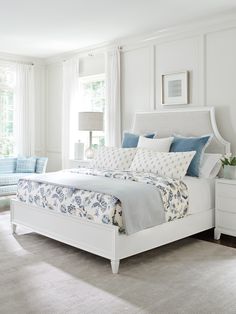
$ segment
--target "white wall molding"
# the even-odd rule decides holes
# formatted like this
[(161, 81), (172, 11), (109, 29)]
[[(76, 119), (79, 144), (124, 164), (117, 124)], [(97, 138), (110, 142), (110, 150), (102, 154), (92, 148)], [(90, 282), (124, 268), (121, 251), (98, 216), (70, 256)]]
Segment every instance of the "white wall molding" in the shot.
[(28, 56), (18, 55), (1, 52), (0, 53), (0, 60), (6, 61), (9, 62), (18, 62), (27, 63), (31, 63), (39, 65), (45, 65), (45, 59), (32, 57)]
[(48, 64), (60, 62), (77, 54), (83, 56), (87, 56), (91, 52), (98, 53), (105, 52), (107, 48), (117, 46), (122, 46), (122, 52), (138, 49), (149, 45), (158, 44), (175, 40), (178, 40), (190, 37), (203, 35), (208, 33), (220, 31), (232, 28), (236, 28), (236, 13), (234, 12), (230, 14), (223, 14), (216, 17), (212, 17), (194, 22), (191, 22), (180, 25), (159, 30), (151, 33), (145, 34), (139, 36), (135, 36), (123, 38), (114, 41), (106, 42), (102, 43), (98, 45), (94, 45), (80, 49), (63, 53), (63, 54), (53, 56), (49, 58), (43, 59), (44, 63)]
[(199, 65), (200, 69), (199, 77), (200, 91), (199, 99), (203, 106), (206, 106), (207, 102), (207, 98), (206, 100), (207, 95), (206, 76), (207, 75), (206, 70), (206, 36), (204, 33), (202, 36), (201, 34), (200, 49), (200, 53), (201, 53), (200, 57), (200, 61)]
[(155, 45), (151, 45), (153, 46), (150, 46), (150, 110), (155, 110), (156, 108), (156, 79), (155, 62), (156, 58), (155, 53), (156, 48)]

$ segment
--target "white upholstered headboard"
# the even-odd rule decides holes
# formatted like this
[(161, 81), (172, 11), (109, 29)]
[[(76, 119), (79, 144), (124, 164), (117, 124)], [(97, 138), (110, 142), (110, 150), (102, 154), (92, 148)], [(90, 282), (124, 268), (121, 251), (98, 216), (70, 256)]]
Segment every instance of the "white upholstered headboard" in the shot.
[(213, 107), (202, 107), (198, 108), (194, 107), (196, 108), (179, 109), (156, 111), (144, 113), (136, 113), (134, 121), (133, 132), (141, 134), (149, 132), (156, 132), (158, 137), (167, 137), (173, 135), (174, 133), (179, 134), (185, 136), (200, 136), (208, 134), (213, 134), (213, 138), (211, 142), (206, 151), (210, 153), (220, 153), (224, 154), (230, 152), (230, 143), (224, 140), (221, 136), (218, 130), (215, 118), (215, 112)]

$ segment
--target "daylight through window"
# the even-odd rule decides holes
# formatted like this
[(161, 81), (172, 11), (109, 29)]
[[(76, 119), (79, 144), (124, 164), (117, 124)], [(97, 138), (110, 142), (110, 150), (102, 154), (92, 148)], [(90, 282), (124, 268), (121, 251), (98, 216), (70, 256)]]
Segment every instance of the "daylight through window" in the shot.
[[(105, 108), (105, 74), (100, 74), (98, 75), (88, 76), (84, 77), (80, 77), (79, 81), (80, 101), (79, 100), (80, 107), (80, 111), (93, 111), (104, 112)], [(93, 147), (96, 148), (104, 145), (104, 131), (93, 131)], [(78, 139), (84, 143), (88, 146), (89, 140), (88, 136), (88, 132), (78, 131)]]
[(0, 157), (5, 156), (10, 156), (14, 154), (14, 148), (15, 144), (14, 137), (14, 99), (15, 77), (15, 71), (10, 67), (4, 66), (0, 67)]

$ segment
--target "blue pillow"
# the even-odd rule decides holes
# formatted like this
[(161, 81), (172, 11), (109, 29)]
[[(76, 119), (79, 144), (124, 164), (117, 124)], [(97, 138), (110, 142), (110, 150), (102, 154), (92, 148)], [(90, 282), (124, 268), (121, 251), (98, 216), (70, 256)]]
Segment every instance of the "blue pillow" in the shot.
[(196, 151), (196, 153), (191, 162), (187, 171), (187, 176), (199, 177), (199, 172), (202, 156), (206, 148), (210, 142), (212, 138), (211, 134), (210, 136), (194, 137), (187, 137), (175, 136), (170, 148), (170, 152), (179, 152), (192, 151)]
[(36, 159), (35, 157), (31, 157), (27, 158), (25, 157), (20, 158), (21, 157), (17, 158), (16, 171), (16, 173), (34, 173), (35, 171), (36, 163)]
[(38, 157), (36, 163), (36, 173), (43, 173), (46, 171), (47, 161), (48, 163), (48, 158), (46, 157)]
[[(131, 133), (129, 133), (125, 132), (123, 138), (122, 144), (122, 148), (133, 148), (137, 147), (139, 139), (139, 135)], [(151, 138), (153, 138), (155, 135), (155, 133), (150, 134), (144, 135), (144, 137)]]
[(14, 173), (16, 168), (16, 158), (12, 158), (8, 157), (6, 158), (1, 158), (0, 161), (0, 173), (4, 173), (5, 174), (10, 173)]

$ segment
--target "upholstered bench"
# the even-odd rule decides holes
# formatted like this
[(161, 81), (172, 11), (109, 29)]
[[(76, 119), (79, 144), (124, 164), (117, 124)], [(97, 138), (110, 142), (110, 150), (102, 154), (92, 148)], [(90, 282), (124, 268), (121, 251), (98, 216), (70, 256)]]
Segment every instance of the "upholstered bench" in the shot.
[(44, 157), (30, 157), (28, 158), (24, 157), (14, 158), (8, 157), (10, 158), (0, 158), (0, 196), (10, 195), (16, 193), (18, 180), (23, 177), (31, 175), (37, 173), (45, 173), (46, 169), (48, 158)]

